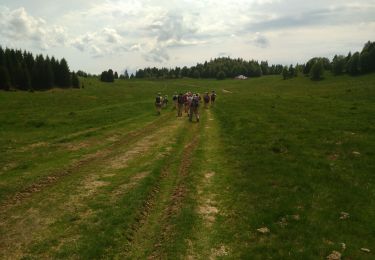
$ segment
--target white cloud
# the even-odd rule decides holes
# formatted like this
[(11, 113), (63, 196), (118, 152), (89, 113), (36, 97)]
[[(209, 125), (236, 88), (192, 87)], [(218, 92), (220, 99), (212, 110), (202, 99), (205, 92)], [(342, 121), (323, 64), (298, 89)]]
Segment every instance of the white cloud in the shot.
[[(302, 1), (298, 0), (240, 0), (236, 1), (226, 0), (204, 0), (198, 1), (182, 0), (176, 1), (160, 0), (68, 0), (69, 8), (55, 1), (33, 0), (2, 0), (0, 6), (0, 45), (35, 50), (45, 50), (65, 56), (76, 62), (75, 68), (115, 67), (124, 68), (130, 62), (132, 67), (155, 66), (186, 65), (216, 57), (220, 53), (229, 54), (233, 57), (265, 59), (289, 62), (309, 55), (324, 55), (323, 51), (327, 49), (341, 51), (358, 50), (366, 40), (374, 40), (375, 35), (373, 29), (375, 6), (374, 0), (329, 0)], [(75, 9), (70, 6), (75, 1)], [(305, 46), (320, 46), (315, 48)]]
[(0, 34), (6, 44), (12, 45), (12, 42), (17, 41), (27, 43), (40, 49), (46, 49), (55, 46), (64, 45), (67, 39), (67, 35), (64, 27), (60, 26), (51, 26), (46, 23), (46, 21), (41, 18), (34, 17), (28, 14), (24, 8), (20, 8), (12, 10), (4, 7), (0, 9), (0, 15), (1, 19), (0, 23), (1, 29)]
[(269, 40), (263, 35), (259, 32), (256, 32), (252, 38), (250, 39), (249, 43), (261, 48), (265, 48), (269, 46)]
[(113, 54), (118, 52), (127, 51), (131, 50), (131, 49), (122, 36), (118, 34), (116, 30), (112, 28), (105, 28), (101, 30), (94, 32), (89, 32), (85, 34), (74, 39), (70, 44), (74, 47), (83, 52), (87, 51), (94, 57), (100, 57), (104, 55), (108, 55)]
[(146, 60), (148, 61), (160, 63), (168, 61), (170, 58), (165, 48), (155, 47), (157, 48), (155, 48), (151, 50), (147, 53), (143, 55)]

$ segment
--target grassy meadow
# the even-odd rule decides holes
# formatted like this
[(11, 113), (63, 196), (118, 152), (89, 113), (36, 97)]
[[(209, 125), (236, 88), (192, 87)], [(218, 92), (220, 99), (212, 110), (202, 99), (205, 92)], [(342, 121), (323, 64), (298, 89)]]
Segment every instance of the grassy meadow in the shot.
[[(91, 259), (105, 258), (136, 259), (153, 258), (234, 259), (323, 259), (336, 250), (346, 259), (373, 259), (375, 255), (375, 93), (375, 74), (356, 77), (327, 75), (324, 80), (314, 82), (302, 76), (284, 81), (280, 76), (270, 76), (242, 81), (232, 80), (131, 80), (102, 83), (93, 78), (83, 79), (85, 89), (60, 90), (56, 89), (43, 92), (0, 92), (0, 259), (76, 258)], [(156, 92), (169, 95), (170, 102), (173, 93), (188, 90), (201, 93), (214, 90), (218, 93), (216, 104), (208, 109), (200, 108), (201, 122), (189, 123), (187, 117), (177, 118), (171, 104), (157, 117), (153, 104)], [(261, 233), (258, 228), (267, 228), (269, 232)], [(367, 253), (360, 248), (371, 249)]]

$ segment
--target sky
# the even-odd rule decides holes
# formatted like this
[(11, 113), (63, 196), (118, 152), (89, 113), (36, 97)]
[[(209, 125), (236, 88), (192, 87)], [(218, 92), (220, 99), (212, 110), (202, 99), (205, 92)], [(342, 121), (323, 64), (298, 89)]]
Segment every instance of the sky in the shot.
[(5, 47), (22, 49), (67, 60), (71, 70), (81, 70), (97, 74), (110, 68), (121, 73), (126, 69), (132, 73), (137, 69), (151, 66), (161, 67), (190, 66), (218, 57), (225, 57), (261, 60), (266, 60), (271, 64), (290, 64), (303, 63), (312, 57), (321, 56), (331, 58), (336, 54), (346, 54), (350, 51), (360, 51), (367, 40), (375, 41), (375, 0), (303, 0), (219, 0), (180, 1), (166, 0), (63, 0), (0, 0), (0, 46)]

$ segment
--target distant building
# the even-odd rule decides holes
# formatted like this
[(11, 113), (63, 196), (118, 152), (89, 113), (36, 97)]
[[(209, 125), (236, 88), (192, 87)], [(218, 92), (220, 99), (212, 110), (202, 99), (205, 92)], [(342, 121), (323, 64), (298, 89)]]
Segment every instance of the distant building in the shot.
[(244, 80), (248, 79), (247, 78), (247, 77), (243, 75), (239, 75), (235, 77), (235, 79)]

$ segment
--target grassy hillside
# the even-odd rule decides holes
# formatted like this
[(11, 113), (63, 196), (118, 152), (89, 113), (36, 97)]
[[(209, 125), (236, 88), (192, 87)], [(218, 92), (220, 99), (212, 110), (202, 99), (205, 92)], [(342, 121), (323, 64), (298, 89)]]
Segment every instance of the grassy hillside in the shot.
[[(288, 258), (324, 258), (334, 250), (351, 259), (372, 259), (375, 249), (375, 200), (374, 158), (375, 142), (375, 74), (358, 77), (329, 77), (316, 83), (302, 77), (285, 81), (275, 76), (239, 81), (191, 80), (146, 81), (142, 80), (118, 81), (113, 84), (86, 79), (82, 90), (52, 90), (44, 92), (0, 92), (0, 254), (1, 258), (146, 258)], [(207, 110), (201, 108), (201, 123), (189, 123), (186, 117), (177, 119), (170, 106), (157, 117), (153, 105), (155, 92), (172, 95), (174, 91), (190, 90), (201, 93), (215, 89), (218, 94), (217, 104)], [(266, 226), (270, 232), (264, 235), (256, 230)], [(370, 253), (362, 252), (361, 248), (371, 249)]]
[[(215, 110), (218, 119), (225, 152), (229, 157), (231, 167), (226, 177), (222, 179), (222, 190), (227, 187), (227, 194), (223, 196), (227, 207), (231, 209), (231, 217), (223, 223), (228, 237), (236, 237), (235, 241), (229, 239), (230, 246), (238, 257), (257, 255), (262, 258), (280, 256), (304, 259), (316, 256), (323, 258), (332, 250), (342, 251), (343, 255), (354, 259), (367, 258), (359, 249), (363, 247), (367, 248), (375, 246), (375, 206), (374, 196), (375, 188), (375, 166), (374, 162), (375, 140), (375, 88), (375, 76), (371, 75), (357, 78), (346, 77), (330, 78), (320, 82), (312, 82), (302, 78), (281, 82), (276, 78), (264, 78), (252, 81), (246, 87), (239, 83), (225, 87), (233, 93), (220, 100), (220, 105)], [(259, 235), (254, 229), (267, 226), (270, 230), (270, 235)], [(340, 219), (342, 212), (350, 213), (349, 219)], [(342, 243), (346, 243), (346, 250), (342, 250)]]

